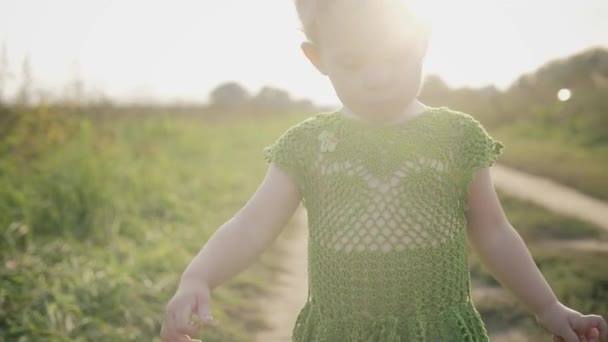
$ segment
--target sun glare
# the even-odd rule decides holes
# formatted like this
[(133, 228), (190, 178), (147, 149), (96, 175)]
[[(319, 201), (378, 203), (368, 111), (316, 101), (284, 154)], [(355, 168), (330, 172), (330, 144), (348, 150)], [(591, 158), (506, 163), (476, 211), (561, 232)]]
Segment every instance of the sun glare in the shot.
[[(434, 0), (404, 0), (431, 28), (431, 37), (429, 51), (426, 64), (428, 70), (441, 70), (440, 76), (461, 82), (466, 82), (472, 84), (479, 84), (487, 82), (487, 75), (493, 73), (499, 68), (507, 76), (511, 70), (516, 71), (518, 67), (527, 63), (526, 49), (518, 32), (512, 29), (513, 25), (512, 18), (504, 10), (508, 5), (503, 2), (494, 0), (468, 0), (456, 1)], [(517, 54), (510, 54), (508, 61), (504, 59), (506, 51), (502, 49), (507, 46), (522, 52)], [(497, 82), (505, 80), (503, 75)]]
[(572, 94), (570, 90), (565, 88), (561, 89), (560, 89), (557, 94), (558, 99), (563, 102), (566, 101), (567, 101), (571, 98)]

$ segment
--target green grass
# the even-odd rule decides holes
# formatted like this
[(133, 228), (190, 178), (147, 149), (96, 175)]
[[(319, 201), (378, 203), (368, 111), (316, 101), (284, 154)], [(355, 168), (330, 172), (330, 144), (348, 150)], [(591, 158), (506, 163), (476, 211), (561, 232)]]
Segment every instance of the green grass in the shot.
[[(608, 233), (602, 228), (545, 209), (534, 204), (511, 197), (498, 189), (499, 198), (509, 220), (513, 226), (523, 238), (533, 257), (535, 262), (560, 300), (566, 305), (585, 314), (599, 314), (604, 316), (608, 315), (608, 274), (603, 271), (608, 256), (608, 252), (547, 248), (540, 244), (544, 241), (555, 239), (559, 240), (590, 239), (608, 242)], [(512, 294), (507, 292), (505, 296), (496, 298), (490, 297), (475, 304), (490, 331), (497, 332), (516, 327), (524, 330), (531, 340), (541, 336), (547, 337), (546, 332), (538, 326), (522, 304), (518, 302)], [(500, 286), (498, 282), (489, 274), (476, 255), (471, 252), (469, 258), (472, 280), (488, 286)]]
[[(607, 318), (608, 312), (608, 277), (603, 270), (608, 256), (608, 252), (588, 252), (572, 250), (538, 249), (530, 248), (536, 264), (560, 301), (565, 305), (584, 314), (596, 314)], [(531, 340), (535, 340), (533, 336), (538, 335), (548, 337), (547, 333), (536, 323), (532, 315), (525, 308), (510, 292), (506, 292), (504, 296), (496, 297), (486, 297), (475, 304), (490, 332), (495, 333), (510, 329), (522, 329)]]
[[(0, 143), (0, 341), (98, 341), (157, 340), (165, 304), (174, 293), (181, 272), (206, 240), (248, 200), (262, 179), (266, 167), (261, 150), (275, 140), (286, 129), (306, 116), (293, 115), (252, 120), (217, 120), (209, 122), (191, 114), (178, 116), (117, 113), (106, 118), (87, 114), (66, 116), (42, 110), (22, 115), (17, 126)], [(560, 298), (577, 310), (606, 313), (606, 276), (598, 270), (608, 255), (536, 249), (533, 244), (547, 239), (608, 239), (605, 232), (594, 226), (543, 209), (499, 193), (504, 208), (511, 222), (530, 246), (535, 259)], [(280, 265), (280, 249), (272, 248), (249, 269), (212, 292), (212, 310), (221, 325), (207, 328), (198, 337), (206, 341), (249, 341), (254, 331), (264, 326), (258, 306)], [(478, 304), (487, 323), (504, 322), (518, 326), (530, 325), (529, 317), (517, 303), (504, 300)], [(495, 282), (472, 255), (471, 266), (473, 278), (496, 286)], [(580, 169), (589, 170), (604, 163), (590, 157), (583, 162), (563, 164), (567, 175), (580, 164)], [(525, 161), (524, 148), (510, 143), (505, 158), (516, 158), (520, 151)], [(576, 178), (596, 184), (587, 171)], [(544, 170), (555, 164), (545, 163)]]
[[(40, 127), (40, 121), (26, 118), (9, 139), (1, 140), (0, 180), (0, 340), (39, 341), (92, 341), (159, 340), (160, 324), (166, 303), (174, 293), (181, 272), (207, 239), (246, 202), (262, 179), (266, 168), (261, 149), (271, 143), (291, 124), (304, 117), (294, 116), (258, 122), (248, 121), (209, 123), (193, 116), (115, 117), (110, 120), (96, 119), (85, 116), (81, 119), (69, 118), (59, 129), (64, 138), (53, 140), (49, 127)], [(271, 248), (251, 268), (214, 290), (212, 305), (214, 315), (222, 324), (204, 330), (199, 336), (206, 341), (247, 341), (264, 323), (259, 315), (256, 301), (270, 284), (280, 259), (277, 248)]]
[(606, 176), (608, 168), (608, 144), (587, 145), (573, 137), (556, 134), (552, 135), (539, 129), (533, 129), (526, 124), (521, 126), (513, 125), (504, 126), (494, 130), (493, 136), (505, 143), (506, 147), (501, 158), (502, 163), (531, 174), (547, 177), (557, 182), (574, 188), (584, 193), (602, 200), (608, 200), (608, 180)]
[(608, 241), (608, 231), (595, 225), (579, 219), (565, 215), (556, 213), (538, 205), (509, 196), (497, 188), (497, 190), (501, 204), (510, 222), (527, 243), (531, 243), (549, 239), (569, 240), (574, 239), (591, 239), (604, 240)]

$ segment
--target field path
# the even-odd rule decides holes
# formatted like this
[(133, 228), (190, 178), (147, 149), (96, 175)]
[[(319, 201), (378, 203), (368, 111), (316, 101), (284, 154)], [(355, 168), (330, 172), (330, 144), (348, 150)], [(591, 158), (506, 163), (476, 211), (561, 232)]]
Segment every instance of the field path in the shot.
[(298, 312), (306, 301), (308, 287), (307, 280), (307, 218), (305, 209), (300, 205), (292, 219), (295, 223), (288, 228), (293, 229), (292, 236), (284, 241), (282, 248), (285, 252), (282, 263), (284, 271), (277, 276), (277, 282), (273, 287), (274, 296), (262, 299), (260, 306), (266, 318), (266, 322), (270, 328), (257, 334), (255, 338), (255, 342), (291, 342), (291, 334)]
[[(299, 311), (306, 301), (307, 291), (307, 220), (305, 208), (300, 207), (294, 215), (295, 224), (289, 228), (294, 230), (292, 237), (285, 241), (285, 256), (283, 262), (284, 271), (278, 276), (279, 282), (273, 287), (275, 295), (271, 298), (264, 298), (260, 306), (264, 313), (270, 328), (257, 334), (255, 338), (255, 342), (291, 342), (291, 332)], [(493, 181), (496, 187), (513, 196), (536, 203), (544, 207), (562, 214), (571, 215), (599, 226), (608, 230), (608, 203), (595, 199), (543, 177), (533, 176), (497, 163), (491, 168)], [(604, 251), (608, 248), (606, 244), (587, 240), (581, 241), (564, 241), (560, 242), (551, 240), (542, 243), (550, 246), (583, 249), (593, 251), (600, 250)], [(491, 291), (503, 292), (502, 288), (490, 289), (473, 287), (474, 296), (492, 295)], [(521, 339), (505, 336), (500, 336), (499, 341), (518, 341)]]
[(510, 195), (536, 203), (546, 208), (559, 213), (573, 216), (608, 230), (608, 203), (588, 196), (576, 190), (562, 185), (544, 177), (534, 176), (506, 166), (496, 163), (491, 169), (495, 186)]

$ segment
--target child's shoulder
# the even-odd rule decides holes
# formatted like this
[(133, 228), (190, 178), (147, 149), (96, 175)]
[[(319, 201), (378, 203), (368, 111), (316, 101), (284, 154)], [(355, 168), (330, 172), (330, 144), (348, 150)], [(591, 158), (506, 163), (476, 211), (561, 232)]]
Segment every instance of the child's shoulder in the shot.
[(336, 118), (338, 111), (321, 111), (323, 112), (318, 112), (300, 122), (300, 123), (309, 128), (321, 128), (328, 124), (331, 121)]
[(285, 149), (299, 150), (302, 151), (311, 148), (318, 136), (328, 125), (333, 117), (332, 112), (317, 112), (317, 113), (307, 117), (298, 122), (288, 127), (278, 138), (274, 144)]
[(451, 120), (464, 124), (473, 122), (478, 121), (474, 116), (474, 115), (469, 113), (458, 110), (445, 106), (441, 106), (436, 109), (441, 113), (442, 117)]
[(318, 112), (296, 123), (289, 127), (287, 132), (291, 133), (300, 137), (309, 136), (314, 133), (322, 130), (328, 127), (334, 119), (337, 112)]
[(474, 114), (454, 109), (444, 106), (436, 108), (441, 116), (442, 120), (438, 120), (441, 122), (452, 132), (461, 135), (467, 135), (479, 133), (486, 133), (484, 127)]

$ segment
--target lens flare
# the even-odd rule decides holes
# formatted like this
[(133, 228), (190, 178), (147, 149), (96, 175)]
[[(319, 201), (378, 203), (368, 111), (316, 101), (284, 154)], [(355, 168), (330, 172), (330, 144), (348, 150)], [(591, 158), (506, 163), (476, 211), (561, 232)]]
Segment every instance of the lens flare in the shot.
[(560, 89), (557, 94), (558, 99), (563, 102), (566, 101), (567, 101), (571, 98), (572, 94), (570, 90), (566, 88), (562, 88), (564, 89)]

